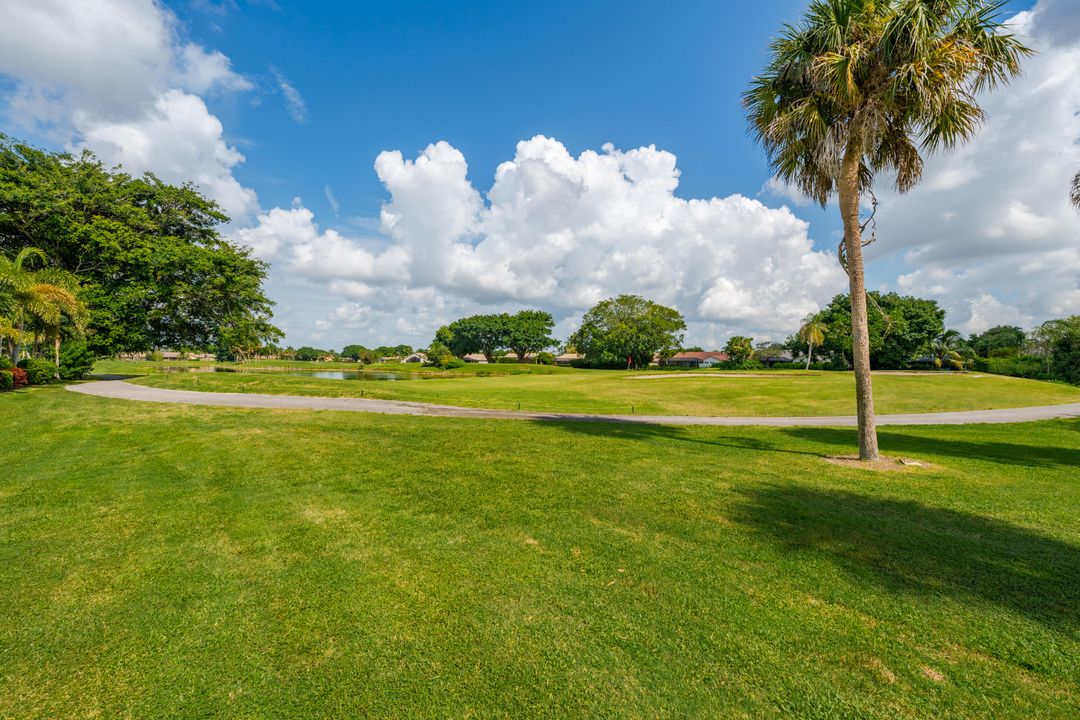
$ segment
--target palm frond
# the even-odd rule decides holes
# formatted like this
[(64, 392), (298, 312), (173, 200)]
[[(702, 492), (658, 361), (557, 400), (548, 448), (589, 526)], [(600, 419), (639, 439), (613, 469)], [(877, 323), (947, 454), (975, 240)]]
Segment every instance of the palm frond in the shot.
[(771, 46), (771, 60), (742, 96), (752, 136), (763, 146), (774, 173), (823, 205), (835, 191), (842, 158), (850, 143), (864, 154), (859, 183), (868, 190), (877, 171), (895, 172), (897, 189), (907, 191), (920, 181), (924, 153), (951, 148), (973, 136), (985, 116), (976, 99), (979, 90), (1006, 82), (1020, 73), (1020, 61), (1032, 52), (1002, 25), (1003, 0), (814, 0), (799, 24), (786, 26)]

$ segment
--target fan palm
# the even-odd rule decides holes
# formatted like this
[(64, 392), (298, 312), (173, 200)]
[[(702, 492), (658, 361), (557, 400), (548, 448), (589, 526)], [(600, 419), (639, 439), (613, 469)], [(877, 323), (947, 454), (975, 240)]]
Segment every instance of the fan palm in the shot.
[(8, 299), (14, 315), (13, 320), (3, 324), (12, 326), (12, 361), (17, 362), (22, 350), (27, 320), (37, 320), (54, 340), (54, 359), (59, 365), (59, 346), (61, 326), (64, 316), (74, 322), (77, 328), (82, 329), (86, 309), (76, 294), (77, 282), (70, 273), (51, 268), (33, 270), (29, 268), (29, 259), (34, 258), (45, 259), (45, 254), (38, 248), (24, 248), (12, 259), (0, 254), (0, 290)]
[(819, 316), (811, 315), (806, 318), (798, 333), (799, 338), (807, 344), (808, 352), (808, 357), (806, 365), (808, 371), (812, 361), (813, 348), (821, 346), (823, 344), (827, 327), (825, 323), (821, 320)]
[(830, 198), (837, 195), (845, 231), (838, 255), (849, 277), (859, 431), (859, 456), (864, 459), (878, 458), (870, 373), (861, 212), (861, 196), (871, 192), (876, 173), (894, 172), (896, 189), (904, 193), (920, 180), (924, 153), (950, 148), (973, 136), (983, 116), (976, 95), (1019, 75), (1021, 58), (1031, 52), (1000, 24), (1001, 0), (814, 0), (799, 25), (786, 27), (771, 46), (771, 60), (743, 96), (753, 134), (763, 145), (776, 175), (824, 206)]
[(957, 330), (947, 330), (933, 340), (931, 351), (935, 366), (939, 368), (946, 364), (955, 369), (962, 370), (964, 366), (964, 352), (968, 347), (962, 336)]

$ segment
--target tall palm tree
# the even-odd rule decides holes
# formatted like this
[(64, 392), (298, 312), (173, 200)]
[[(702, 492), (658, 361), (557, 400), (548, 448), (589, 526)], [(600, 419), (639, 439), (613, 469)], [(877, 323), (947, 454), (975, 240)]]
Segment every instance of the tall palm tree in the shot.
[(85, 307), (76, 295), (77, 283), (72, 275), (61, 270), (46, 268), (35, 270), (29, 269), (29, 259), (34, 258), (45, 259), (44, 252), (36, 248), (24, 248), (12, 259), (0, 253), (0, 290), (8, 299), (14, 315), (13, 322), (4, 323), (14, 326), (11, 357), (13, 362), (17, 362), (21, 353), (28, 321), (35, 320), (41, 324), (49, 335), (54, 338), (54, 359), (59, 366), (59, 345), (62, 319), (67, 316), (81, 330), (85, 313)]
[(923, 153), (950, 148), (973, 136), (983, 116), (976, 94), (1008, 81), (1020, 72), (1020, 60), (1031, 52), (1000, 24), (1001, 0), (814, 0), (798, 26), (787, 25), (771, 46), (771, 60), (743, 96), (752, 131), (763, 145), (775, 174), (824, 206), (831, 197), (838, 196), (845, 234), (837, 254), (849, 277), (859, 431), (859, 454), (861, 459), (877, 459), (878, 451), (870, 371), (861, 210), (862, 195), (871, 193), (876, 173), (893, 172), (899, 192), (910, 190), (921, 178)]
[(813, 347), (820, 347), (823, 343), (827, 329), (826, 325), (817, 314), (808, 316), (799, 330), (798, 335), (801, 340), (807, 344), (808, 350), (808, 357), (806, 365), (808, 371), (812, 361)]

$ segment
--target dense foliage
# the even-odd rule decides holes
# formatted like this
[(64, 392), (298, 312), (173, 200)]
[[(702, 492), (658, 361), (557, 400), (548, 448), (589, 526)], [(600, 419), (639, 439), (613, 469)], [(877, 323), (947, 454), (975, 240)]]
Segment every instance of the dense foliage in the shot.
[(510, 316), (507, 321), (506, 347), (512, 351), (517, 357), (518, 362), (525, 362), (526, 356), (530, 353), (539, 352), (557, 344), (557, 340), (551, 337), (554, 321), (551, 313), (535, 310), (524, 310)]
[(86, 338), (90, 351), (99, 355), (164, 348), (223, 350), (239, 355), (280, 334), (270, 323), (272, 305), (261, 288), (269, 266), (223, 238), (218, 229), (229, 218), (190, 184), (180, 187), (163, 183), (150, 173), (138, 178), (105, 168), (89, 151), (77, 156), (38, 150), (0, 135), (0, 252), (13, 256), (25, 247), (41, 248), (50, 266), (75, 275), (80, 285), (79, 297), (89, 310)]
[(42, 358), (36, 358), (33, 357), (20, 360), (17, 367), (25, 371), (27, 382), (32, 385), (38, 385), (47, 384), (59, 378), (58, 368), (56, 364)]
[(686, 325), (682, 315), (677, 311), (635, 295), (620, 295), (600, 302), (586, 313), (579, 328), (569, 339), (569, 344), (576, 348), (590, 365), (598, 367), (646, 367), (651, 363), (655, 354), (672, 355), (681, 345)]
[[(901, 369), (917, 357), (929, 354), (934, 340), (944, 332), (945, 311), (938, 306), (937, 301), (890, 293), (884, 294), (873, 292), (868, 293), (869, 305), (868, 319), (871, 366), (876, 369)], [(848, 366), (851, 362), (852, 338), (850, 304), (848, 295), (837, 295), (817, 317), (826, 327), (820, 352)]]
[(1026, 341), (1026, 333), (1018, 326), (995, 326), (981, 333), (971, 334), (966, 342), (974, 353), (983, 357), (999, 357), (1015, 355), (1019, 353)]
[(61, 380), (75, 380), (84, 379), (92, 370), (95, 359), (85, 342), (80, 340), (73, 340), (62, 344), (60, 354), (59, 373)]
[(736, 335), (730, 338), (727, 342), (724, 348), (724, 352), (728, 355), (730, 363), (735, 366), (741, 366), (751, 359), (754, 353), (753, 339), (749, 337)]
[(472, 353), (482, 353), (489, 363), (494, 361), (497, 351), (506, 347), (509, 331), (508, 322), (509, 316), (504, 313), (500, 314), (476, 315), (462, 318), (438, 329), (435, 340), (449, 348), (453, 354), (460, 357)]
[(455, 355), (459, 357), (474, 353), (482, 353), (488, 362), (493, 362), (502, 350), (512, 350), (518, 362), (524, 362), (528, 354), (544, 350), (557, 344), (556, 340), (549, 336), (555, 323), (550, 313), (534, 310), (525, 310), (512, 315), (507, 313), (478, 315), (462, 318), (438, 329), (435, 341), (444, 345)]
[(442, 368), (446, 368), (456, 361), (457, 359), (448, 347), (440, 342), (436, 341), (431, 343), (426, 352), (427, 362), (431, 365)]

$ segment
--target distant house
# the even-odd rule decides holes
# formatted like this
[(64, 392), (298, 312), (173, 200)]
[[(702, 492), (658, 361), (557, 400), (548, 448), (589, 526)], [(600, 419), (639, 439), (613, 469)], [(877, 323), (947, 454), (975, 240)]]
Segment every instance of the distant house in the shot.
[(163, 360), (181, 360), (185, 359), (184, 353), (175, 351), (163, 351), (161, 354)]
[(661, 361), (661, 365), (665, 367), (704, 368), (713, 367), (730, 359), (726, 353), (719, 351), (712, 351), (710, 352), (683, 352)]
[(556, 356), (554, 361), (556, 365), (563, 366), (569, 366), (575, 361), (582, 360), (585, 355), (578, 353), (563, 353), (563, 354)]
[(424, 353), (414, 352), (401, 360), (401, 362), (408, 363), (423, 363), (427, 362), (427, 358)]
[(402, 358), (399, 356), (381, 356), (378, 360), (379, 363), (398, 363), (402, 361)]
[(485, 356), (481, 353), (471, 353), (463, 356), (463, 360), (467, 363), (487, 364), (487, 360)]

